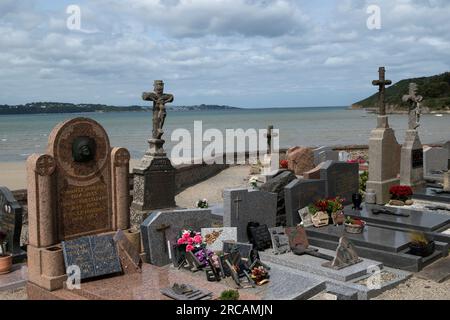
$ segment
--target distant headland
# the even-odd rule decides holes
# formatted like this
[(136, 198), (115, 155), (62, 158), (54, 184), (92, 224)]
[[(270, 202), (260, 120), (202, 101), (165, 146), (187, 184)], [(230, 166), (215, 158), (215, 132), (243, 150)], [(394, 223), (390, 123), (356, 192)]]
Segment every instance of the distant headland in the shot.
[[(402, 100), (403, 95), (408, 94), (408, 89), (409, 83), (416, 83), (418, 86), (418, 94), (423, 96), (424, 100), (421, 104), (422, 108), (422, 113), (450, 113), (450, 71), (442, 74), (429, 77), (414, 78), (402, 80), (391, 86), (386, 89), (386, 109), (387, 113), (407, 113), (408, 107)], [(377, 112), (377, 105), (378, 93), (377, 93), (361, 101), (355, 103), (350, 107), (353, 109), (365, 109), (370, 112)]]
[[(53, 102), (35, 102), (22, 105), (0, 105), (0, 115), (23, 114), (43, 114), (66, 113), (90, 113), (95, 112), (99, 113), (106, 112), (147, 112), (151, 110), (151, 107), (146, 107), (134, 105), (135, 106), (114, 106), (99, 104), (77, 104)], [(240, 108), (223, 105), (212, 105), (200, 104), (202, 105), (182, 106), (168, 106), (167, 110), (176, 112), (179, 111), (211, 111), (234, 110), (240, 109)]]

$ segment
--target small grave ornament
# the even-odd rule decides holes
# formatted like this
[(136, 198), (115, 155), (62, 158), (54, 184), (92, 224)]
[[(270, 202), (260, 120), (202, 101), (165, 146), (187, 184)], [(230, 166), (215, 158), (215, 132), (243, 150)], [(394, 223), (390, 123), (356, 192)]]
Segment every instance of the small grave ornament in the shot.
[(315, 214), (311, 217), (314, 227), (320, 228), (319, 227), (327, 226), (329, 223), (329, 216), (326, 212), (320, 211)]
[(304, 207), (306, 208), (301, 209), (298, 211), (300, 218), (302, 222), (303, 227), (307, 228), (313, 226), (312, 217), (311, 215), (308, 207)]

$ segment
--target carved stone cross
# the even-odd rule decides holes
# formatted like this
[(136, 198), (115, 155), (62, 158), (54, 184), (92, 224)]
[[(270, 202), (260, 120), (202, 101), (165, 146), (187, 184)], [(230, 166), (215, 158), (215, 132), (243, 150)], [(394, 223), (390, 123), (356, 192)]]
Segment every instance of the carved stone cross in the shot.
[(164, 84), (162, 80), (154, 80), (154, 92), (144, 92), (142, 96), (144, 101), (153, 101), (153, 139), (161, 139), (164, 133), (163, 128), (165, 120), (167, 114), (165, 104), (169, 103), (174, 101), (174, 97), (172, 94), (168, 94), (164, 93)]
[(243, 201), (243, 200), (239, 198), (239, 195), (235, 200), (234, 198), (234, 203), (236, 203), (236, 218), (239, 222), (239, 203)]
[(423, 97), (417, 94), (418, 85), (414, 83), (410, 83), (409, 86), (409, 93), (408, 95), (404, 95), (402, 99), (403, 101), (409, 104), (409, 110), (408, 129), (411, 130), (416, 130), (420, 125), (419, 123), (421, 114), (420, 103), (423, 99)]
[(385, 68), (380, 66), (379, 71), (379, 80), (375, 80), (371, 83), (375, 86), (379, 86), (379, 95), (378, 99), (379, 115), (381, 116), (385, 116), (386, 114), (385, 99), (385, 90), (386, 86), (391, 85), (393, 81), (389, 80), (385, 80)]
[(164, 251), (165, 252), (167, 253), (168, 252), (167, 245), (168, 247), (167, 240), (166, 230), (170, 228), (170, 225), (163, 224), (158, 227), (155, 229), (159, 232), (161, 232), (163, 233)]

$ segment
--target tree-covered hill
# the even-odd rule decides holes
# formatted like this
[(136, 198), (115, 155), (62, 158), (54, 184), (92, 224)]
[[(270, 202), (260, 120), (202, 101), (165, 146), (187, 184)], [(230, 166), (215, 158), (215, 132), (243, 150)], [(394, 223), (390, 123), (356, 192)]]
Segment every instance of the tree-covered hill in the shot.
[[(131, 111), (136, 112), (149, 111), (152, 107), (149, 105), (148, 107), (136, 106), (118, 107), (120, 106), (111, 106), (100, 104), (77, 104), (53, 102), (35, 102), (22, 105), (0, 105), (0, 115), (13, 114), (38, 114), (61, 113), (79, 113), (102, 112), (118, 112)], [(221, 110), (239, 109), (229, 106), (209, 105), (201, 104), (203, 105), (187, 106), (167, 106), (167, 109), (171, 111), (198, 111)]]
[[(418, 94), (423, 96), (424, 98), (422, 105), (424, 113), (436, 111), (450, 111), (450, 71), (442, 74), (429, 77), (414, 78), (402, 80), (386, 89), (386, 104), (388, 112), (405, 112), (407, 109), (407, 104), (403, 103), (402, 99), (403, 95), (408, 94), (409, 87), (409, 83), (413, 82), (418, 85)], [(363, 108), (373, 110), (377, 107), (378, 92), (370, 97), (352, 105), (352, 108)]]

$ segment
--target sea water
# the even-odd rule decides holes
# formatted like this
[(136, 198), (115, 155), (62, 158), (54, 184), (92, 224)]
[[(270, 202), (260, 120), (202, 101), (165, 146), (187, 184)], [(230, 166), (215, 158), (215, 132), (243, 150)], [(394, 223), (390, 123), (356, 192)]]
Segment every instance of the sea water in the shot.
[[(363, 110), (349, 110), (344, 107), (324, 107), (317, 108), (239, 109), (235, 110), (211, 111), (169, 112), (166, 121), (164, 138), (166, 142), (165, 148), (169, 155), (171, 149), (175, 143), (171, 141), (171, 134), (175, 129), (182, 128), (189, 130), (193, 136), (194, 121), (202, 121), (203, 132), (210, 128), (216, 128), (223, 132), (224, 137), (226, 129), (266, 129), (269, 124), (280, 130), (280, 147), (334, 145), (367, 144), (371, 131), (376, 125), (376, 115), (367, 113)], [(152, 123), (152, 112), (114, 112), (110, 113), (60, 114), (14, 115), (0, 115), (0, 162), (24, 161), (32, 153), (45, 153), (49, 134), (55, 125), (62, 121), (80, 116), (92, 118), (104, 126), (110, 137), (111, 145), (129, 148), (133, 158), (140, 158), (148, 147), (147, 142), (151, 135)], [(421, 119), (420, 134), (423, 143), (441, 143), (450, 140), (450, 114), (439, 117), (432, 115), (423, 115)], [(398, 142), (403, 143), (408, 120), (406, 115), (390, 115), (389, 120), (391, 125), (395, 130)]]

